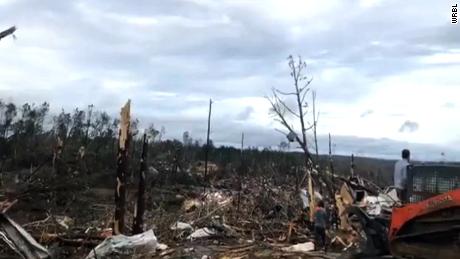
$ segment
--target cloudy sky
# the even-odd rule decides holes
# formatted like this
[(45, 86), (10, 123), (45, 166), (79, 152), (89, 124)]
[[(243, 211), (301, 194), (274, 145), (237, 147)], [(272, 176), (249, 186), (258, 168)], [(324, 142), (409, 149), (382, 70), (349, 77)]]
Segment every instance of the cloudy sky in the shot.
[(164, 125), (168, 137), (181, 139), (183, 131), (188, 130), (195, 139), (205, 139), (208, 99), (213, 98), (212, 137), (216, 144), (236, 144), (244, 130), (247, 144), (253, 146), (277, 145), (285, 138), (273, 129), (279, 127), (268, 114), (269, 104), (265, 97), (273, 86), (286, 91), (292, 88), (286, 57), (291, 54), (300, 55), (307, 61), (313, 87), (317, 92), (319, 117), (320, 151), (327, 151), (327, 133), (334, 135), (334, 153), (396, 158), (403, 147), (411, 148), (415, 158), (439, 160), (443, 151), (446, 159), (460, 161), (460, 25), (450, 25), (450, 1), (349, 0), (323, 1), (222, 0), (154, 1), (46, 1), (0, 0), (0, 31), (16, 24), (17, 41), (10, 37), (0, 40), (0, 98), (18, 103), (50, 101), (52, 112), (92, 104), (114, 115), (129, 97), (132, 101), (134, 114), (144, 124)]

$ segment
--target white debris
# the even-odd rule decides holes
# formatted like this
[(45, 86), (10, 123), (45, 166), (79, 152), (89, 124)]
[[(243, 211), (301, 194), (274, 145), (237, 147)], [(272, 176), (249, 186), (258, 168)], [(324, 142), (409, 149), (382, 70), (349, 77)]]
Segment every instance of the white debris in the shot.
[(194, 248), (192, 247), (188, 248), (185, 248), (184, 251), (186, 253), (190, 253), (194, 251)]
[(385, 212), (391, 212), (392, 208), (401, 201), (398, 199), (396, 189), (391, 187), (388, 187), (382, 192), (377, 196), (366, 196), (364, 202), (366, 209), (367, 213), (371, 215), (379, 215)]
[(55, 216), (56, 222), (61, 226), (66, 229), (69, 229), (69, 226), (73, 224), (73, 219), (67, 216)]
[(302, 201), (303, 209), (305, 209), (309, 207), (309, 202), (308, 195), (306, 189), (301, 189), (299, 193), (300, 198)]
[(369, 215), (378, 215), (380, 214), (382, 209), (380, 204), (379, 202), (379, 198), (376, 196), (366, 196), (365, 198), (366, 210)]
[(305, 243), (301, 243), (287, 247), (282, 248), (283, 251), (288, 252), (309, 252), (314, 250), (314, 243), (312, 242), (307, 242)]
[(215, 191), (217, 192), (212, 192), (205, 194), (205, 202), (209, 204), (210, 203), (216, 203), (220, 206), (222, 206), (228, 204), (232, 202), (232, 197), (225, 194), (219, 191)]
[(113, 258), (119, 255), (139, 255), (151, 253), (155, 251), (158, 245), (157, 239), (154, 234), (153, 230), (149, 230), (143, 233), (131, 236), (119, 235), (112, 236), (107, 238), (94, 249), (89, 253), (86, 259), (94, 259)]
[(391, 214), (392, 210), (392, 208), (401, 203), (398, 197), (395, 189), (392, 190), (386, 193), (380, 193), (378, 197), (380, 205), (381, 205), (382, 211), (388, 214)]
[(188, 230), (192, 231), (193, 229), (193, 228), (190, 224), (182, 222), (177, 222), (173, 224), (170, 228), (172, 230)]
[(395, 187), (387, 187), (384, 192), (379, 195), (380, 196), (388, 203), (386, 204), (382, 205), (384, 206), (393, 207), (395, 204), (400, 203), (400, 199), (398, 198), (397, 191)]
[(205, 227), (206, 228), (201, 228), (196, 230), (190, 235), (186, 238), (190, 240), (201, 238), (209, 237), (216, 234), (216, 232), (212, 229)]
[(158, 243), (157, 248), (156, 246), (156, 250), (161, 251), (163, 251), (169, 248), (168, 245), (162, 243)]
[[(306, 189), (301, 189), (299, 193), (299, 195), (302, 201), (303, 209), (309, 208), (310, 204), (309, 203), (309, 195)], [(314, 193), (315, 195), (315, 199), (318, 200), (322, 200), (323, 198), (323, 197), (319, 192), (315, 191)]]
[(198, 208), (202, 206), (202, 202), (201, 202), (197, 199), (191, 199), (189, 200), (185, 200), (182, 206), (182, 207), (185, 212), (189, 212), (193, 211)]

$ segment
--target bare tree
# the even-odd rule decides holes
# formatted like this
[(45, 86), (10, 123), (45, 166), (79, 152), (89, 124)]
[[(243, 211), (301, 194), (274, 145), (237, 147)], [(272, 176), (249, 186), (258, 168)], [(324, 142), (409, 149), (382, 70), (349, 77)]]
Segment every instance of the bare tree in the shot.
[[(307, 127), (305, 117), (308, 112), (308, 102), (306, 98), (311, 89), (310, 86), (312, 79), (306, 76), (306, 70), (307, 66), (300, 56), (296, 61), (292, 56), (288, 56), (288, 64), (291, 71), (290, 75), (293, 79), (294, 88), (292, 92), (284, 92), (274, 88), (272, 90), (272, 97), (268, 99), (271, 105), (271, 111), (275, 117), (275, 121), (279, 122), (288, 132), (278, 130), (287, 136), (290, 142), (296, 141), (305, 154), (305, 162), (306, 172), (297, 185), (297, 189), (302, 185), (307, 177), (311, 178), (311, 170), (313, 166), (312, 156), (308, 148), (307, 137), (307, 131), (313, 128), (314, 124)], [(288, 116), (292, 116), (298, 120), (300, 124), (301, 135), (300, 136), (295, 132), (295, 128), (288, 120)], [(297, 110), (289, 107), (283, 97), (287, 97), (292, 95), (295, 99), (297, 106)]]

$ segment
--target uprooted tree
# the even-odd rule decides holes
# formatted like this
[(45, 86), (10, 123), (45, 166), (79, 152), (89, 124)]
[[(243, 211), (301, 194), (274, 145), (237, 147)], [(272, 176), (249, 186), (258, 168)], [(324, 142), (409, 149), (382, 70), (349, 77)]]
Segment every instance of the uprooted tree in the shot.
[[(313, 158), (308, 148), (307, 131), (316, 126), (316, 116), (314, 116), (315, 122), (311, 125), (307, 125), (306, 116), (308, 113), (308, 105), (307, 96), (311, 89), (310, 84), (313, 80), (306, 75), (307, 64), (300, 56), (296, 61), (292, 56), (288, 56), (288, 63), (290, 70), (290, 76), (292, 77), (294, 89), (291, 91), (284, 91), (274, 88), (272, 90), (272, 96), (267, 98), (271, 105), (271, 112), (274, 116), (275, 121), (279, 122), (288, 132), (278, 130), (286, 136), (290, 142), (297, 142), (304, 153), (305, 172), (300, 180), (296, 185), (296, 189), (299, 190), (307, 178), (308, 182), (308, 190), (310, 197), (310, 208), (314, 208), (314, 194), (311, 173), (314, 167), (314, 163)], [(296, 127), (291, 122), (292, 116), (300, 125), (300, 136), (296, 132)], [(293, 97), (295, 98), (296, 108), (290, 107), (286, 98)]]

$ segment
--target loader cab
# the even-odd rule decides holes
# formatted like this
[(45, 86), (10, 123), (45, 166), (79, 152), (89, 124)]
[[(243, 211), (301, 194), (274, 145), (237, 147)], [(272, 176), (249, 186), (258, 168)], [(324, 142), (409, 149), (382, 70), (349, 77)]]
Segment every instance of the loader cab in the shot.
[(408, 166), (406, 188), (407, 186), (407, 194), (404, 203), (411, 203), (418, 202), (445, 192), (460, 188), (460, 165), (454, 164), (416, 164)]

